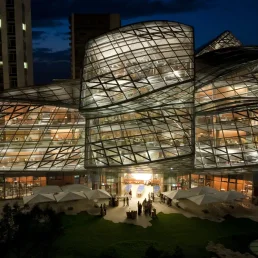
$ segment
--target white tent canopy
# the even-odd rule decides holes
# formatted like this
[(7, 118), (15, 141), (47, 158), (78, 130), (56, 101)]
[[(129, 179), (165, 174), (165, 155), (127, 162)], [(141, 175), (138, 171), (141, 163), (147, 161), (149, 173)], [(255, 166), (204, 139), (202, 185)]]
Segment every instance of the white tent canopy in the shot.
[(203, 205), (213, 203), (220, 202), (222, 201), (217, 198), (212, 194), (205, 194), (201, 195), (194, 196), (187, 198), (187, 199), (197, 204), (198, 205)]
[(90, 191), (92, 190), (88, 187), (84, 185), (80, 184), (69, 184), (71, 185), (66, 185), (61, 187), (64, 193), (65, 192), (83, 192)]
[(55, 198), (54, 198), (53, 194), (37, 194), (35, 195), (27, 196), (23, 197), (24, 204), (32, 204), (43, 203), (52, 202), (56, 202)]
[(197, 195), (210, 194), (217, 193), (219, 192), (215, 189), (207, 186), (201, 186), (199, 187), (191, 188), (189, 191), (193, 193), (193, 195)]
[(55, 195), (55, 197), (57, 202), (61, 202), (72, 201), (86, 199), (86, 197), (83, 192), (61, 192)]
[(34, 195), (37, 194), (44, 194), (57, 193), (62, 192), (62, 190), (59, 186), (53, 185), (46, 185), (48, 186), (37, 187), (33, 188), (32, 191)]
[(162, 194), (171, 199), (182, 199), (187, 198), (193, 195), (190, 191), (184, 190), (172, 190), (174, 191), (164, 192)]
[(241, 193), (236, 191), (229, 191), (225, 192), (217, 192), (214, 196), (222, 201), (226, 202), (231, 201), (237, 200), (240, 199), (244, 199), (245, 197), (246, 196)]
[(85, 191), (85, 195), (91, 200), (100, 199), (106, 199), (111, 198), (111, 196), (107, 191), (100, 189), (96, 189), (98, 190), (94, 190), (86, 192)]

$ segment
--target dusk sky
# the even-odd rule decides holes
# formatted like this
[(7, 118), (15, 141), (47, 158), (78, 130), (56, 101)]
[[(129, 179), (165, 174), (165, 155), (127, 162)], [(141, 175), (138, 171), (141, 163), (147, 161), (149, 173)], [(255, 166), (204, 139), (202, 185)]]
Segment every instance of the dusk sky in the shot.
[(181, 22), (193, 26), (195, 30), (195, 44), (196, 48), (204, 44), (226, 30), (230, 30), (244, 45), (258, 45), (258, 0), (31, 0), (32, 8), (33, 44), (34, 70), (34, 78), (35, 84), (42, 84), (51, 82), (54, 79), (65, 79), (70, 77), (69, 27), (68, 18), (71, 13), (120, 13), (123, 25), (142, 21), (153, 20), (165, 20)]

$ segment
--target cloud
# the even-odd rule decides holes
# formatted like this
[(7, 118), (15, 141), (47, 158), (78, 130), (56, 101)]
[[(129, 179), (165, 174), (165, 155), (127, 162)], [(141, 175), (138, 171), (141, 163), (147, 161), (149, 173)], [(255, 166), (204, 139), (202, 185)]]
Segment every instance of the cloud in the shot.
[(32, 32), (32, 39), (37, 41), (38, 40), (46, 39), (47, 37), (47, 36), (46, 32), (42, 31), (34, 30)]
[(70, 36), (70, 32), (57, 32), (53, 35), (60, 38), (63, 40), (69, 40)]
[[(43, 16), (38, 16), (33, 18), (35, 19), (32, 19), (32, 27), (37, 28), (43, 28), (54, 27), (58, 27), (63, 25), (63, 22), (59, 20), (52, 19), (48, 19), (44, 18), (44, 14)], [(33, 9), (32, 12), (32, 13), (35, 12)], [(36, 10), (37, 13), (37, 9), (35, 9)]]
[(54, 52), (52, 49), (48, 48), (36, 48), (33, 53), (34, 63), (34, 72), (35, 84), (46, 84), (52, 82), (53, 79), (65, 79), (70, 78), (70, 71), (71, 73), (70, 64), (70, 49), (59, 51)]
[(65, 62), (70, 63), (70, 49), (68, 49), (60, 51), (52, 51), (52, 49), (48, 48), (37, 48), (33, 51), (33, 55), (34, 63), (36, 62), (45, 63), (54, 63)]
[(34, 0), (32, 3), (32, 18), (34, 27), (55, 27), (60, 26), (62, 19), (68, 19), (71, 13), (120, 13), (122, 20), (144, 16), (149, 16), (159, 14), (170, 14), (186, 12), (192, 12), (201, 9), (208, 9), (214, 7), (218, 0), (142, 0), (96, 0), (92, 1), (72, 0)]

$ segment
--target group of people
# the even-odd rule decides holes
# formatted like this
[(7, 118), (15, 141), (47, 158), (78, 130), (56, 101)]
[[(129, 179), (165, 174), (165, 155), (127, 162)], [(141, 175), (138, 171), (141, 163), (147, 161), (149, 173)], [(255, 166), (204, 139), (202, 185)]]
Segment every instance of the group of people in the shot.
[(164, 195), (161, 194), (160, 197), (160, 203), (165, 203), (169, 206), (172, 206), (172, 199), (168, 198)]
[[(149, 214), (151, 217), (153, 208), (152, 204), (154, 201), (154, 193), (149, 193), (148, 196), (148, 200), (147, 202), (146, 197), (144, 200), (142, 204), (138, 201), (138, 215), (141, 215), (142, 213), (143, 210), (144, 212), (144, 214), (147, 215)], [(152, 201), (151, 199), (152, 197)]]
[(148, 214), (151, 216), (152, 210), (152, 202), (150, 198), (149, 197), (148, 201), (145, 199), (147, 198), (145, 198), (142, 204), (142, 206), (144, 210), (145, 215), (149, 215)]

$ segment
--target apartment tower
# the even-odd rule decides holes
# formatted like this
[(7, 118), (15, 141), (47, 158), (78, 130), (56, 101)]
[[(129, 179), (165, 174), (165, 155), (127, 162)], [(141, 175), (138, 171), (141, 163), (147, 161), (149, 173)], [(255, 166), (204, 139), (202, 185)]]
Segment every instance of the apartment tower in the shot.
[(29, 86), (33, 85), (33, 69), (32, 46), (31, 14), (31, 0), (1, 0), (0, 3), (0, 91), (6, 90), (6, 89)]
[(85, 46), (86, 42), (92, 38), (98, 37), (102, 34), (106, 33), (109, 31), (120, 27), (121, 25), (120, 14), (72, 14), (69, 19), (70, 25), (70, 35), (71, 57), (71, 75), (72, 79), (76, 79), (80, 78), (81, 73), (81, 69), (85, 52)]

